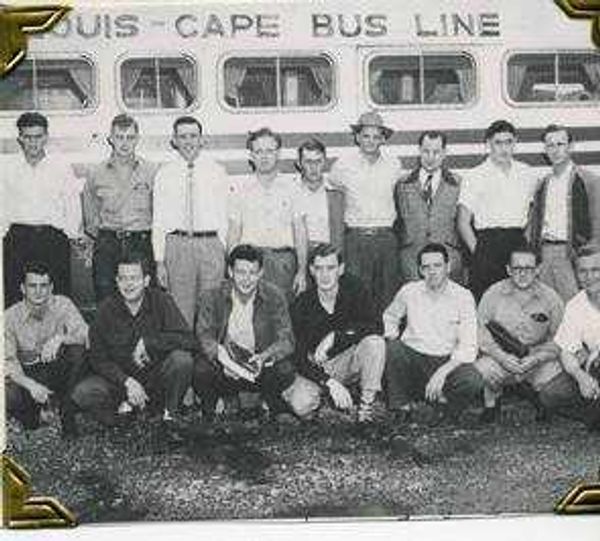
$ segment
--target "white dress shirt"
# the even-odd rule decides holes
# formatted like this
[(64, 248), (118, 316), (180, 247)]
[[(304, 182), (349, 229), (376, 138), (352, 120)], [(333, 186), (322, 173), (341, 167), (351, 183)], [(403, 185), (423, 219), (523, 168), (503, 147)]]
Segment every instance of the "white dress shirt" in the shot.
[(544, 239), (556, 241), (568, 241), (568, 211), (567, 204), (570, 179), (574, 165), (570, 164), (560, 176), (550, 175), (547, 186), (545, 205), (545, 211), (543, 220), (542, 237)]
[(165, 236), (174, 230), (209, 231), (216, 231), (221, 241), (225, 244), (227, 233), (230, 196), (232, 192), (232, 185), (224, 169), (213, 160), (201, 153), (194, 163), (193, 168), (188, 168), (187, 162), (178, 154), (176, 158), (164, 164), (159, 170), (154, 182), (152, 239), (156, 259), (160, 261), (164, 260), (165, 244)]
[(309, 242), (318, 243), (329, 243), (331, 239), (329, 216), (329, 211), (327, 191), (328, 187), (327, 181), (325, 181), (315, 190), (310, 189), (307, 184), (298, 179), (300, 190), (300, 194), (298, 208), (301, 214), (305, 215)]
[(579, 351), (585, 347), (590, 352), (600, 349), (600, 310), (591, 303), (585, 290), (582, 290), (571, 299), (566, 305), (563, 318), (554, 338), (554, 342), (563, 350), (574, 355)]
[(450, 280), (441, 292), (432, 292), (427, 289), (424, 280), (408, 282), (401, 288), (383, 314), (384, 336), (397, 339), (399, 322), (406, 315), (407, 325), (401, 339), (406, 345), (423, 354), (435, 356), (449, 356), (452, 361), (468, 363), (475, 360), (477, 353), (477, 318), (474, 298), (470, 291)]
[(33, 167), (27, 162), (22, 152), (13, 156), (7, 157), (0, 162), (0, 175), (2, 191), (1, 233), (4, 234), (10, 225), (14, 223), (33, 225), (50, 225), (62, 230), (70, 237), (80, 236), (82, 217), (80, 194), (83, 188), (84, 181), (75, 177), (71, 165), (59, 156), (48, 154)]
[(464, 178), (458, 202), (473, 212), (475, 229), (498, 228), (524, 228), (527, 222), (529, 207), (538, 183), (538, 178), (534, 169), (528, 165), (514, 159), (507, 174), (488, 157), (483, 163), (464, 173)]
[(431, 181), (432, 185), (432, 197), (434, 196), (438, 188), (441, 181), (441, 169), (438, 169), (432, 173), (428, 171), (421, 167), (419, 171), (419, 179), (421, 190), (424, 190), (425, 184), (427, 178), (431, 173), (432, 177)]
[(254, 301), (256, 293), (249, 299), (245, 302), (241, 301), (233, 289), (231, 294), (232, 304), (232, 309), (229, 317), (227, 330), (228, 338), (238, 345), (251, 352), (255, 352), (255, 337), (253, 324), (254, 308)]

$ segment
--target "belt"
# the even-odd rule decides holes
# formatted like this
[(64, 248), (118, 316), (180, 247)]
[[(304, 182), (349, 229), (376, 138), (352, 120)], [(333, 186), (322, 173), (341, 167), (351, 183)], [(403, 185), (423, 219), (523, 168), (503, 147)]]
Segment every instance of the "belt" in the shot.
[(31, 230), (35, 232), (39, 232), (51, 230), (55, 230), (58, 229), (53, 226), (46, 224), (32, 224), (14, 223), (9, 227), (15, 230)]
[(363, 235), (370, 236), (374, 236), (384, 232), (390, 231), (393, 228), (385, 226), (381, 226), (377, 227), (348, 227), (347, 230)]
[(132, 238), (150, 238), (151, 232), (147, 230), (130, 231), (126, 230), (118, 230), (104, 229), (100, 229), (98, 233), (99, 235), (110, 236), (115, 238), (121, 240)]
[(275, 248), (269, 247), (262, 247), (263, 250), (268, 251), (275, 253), (286, 253), (288, 252), (293, 253), (296, 251), (291, 247), (279, 247)]
[(542, 239), (542, 243), (544, 244), (559, 245), (566, 245), (568, 241), (564, 240), (560, 240), (546, 239)]
[(214, 237), (218, 235), (216, 231), (193, 231), (177, 230), (173, 230), (170, 234), (187, 237), (200, 238)]

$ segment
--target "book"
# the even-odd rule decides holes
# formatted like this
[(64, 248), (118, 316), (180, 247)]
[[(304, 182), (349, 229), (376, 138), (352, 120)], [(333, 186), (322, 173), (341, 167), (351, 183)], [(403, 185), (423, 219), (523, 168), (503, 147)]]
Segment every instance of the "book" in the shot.
[(229, 370), (246, 380), (254, 383), (260, 372), (260, 367), (249, 360), (255, 354), (232, 341), (227, 340), (224, 345), (227, 355), (228, 356), (219, 356), (219, 362)]

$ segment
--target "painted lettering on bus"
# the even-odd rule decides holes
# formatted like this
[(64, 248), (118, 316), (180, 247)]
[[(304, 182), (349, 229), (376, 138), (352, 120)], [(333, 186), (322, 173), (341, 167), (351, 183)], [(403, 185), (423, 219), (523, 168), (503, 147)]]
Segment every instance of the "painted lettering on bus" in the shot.
[(261, 38), (276, 38), (280, 36), (280, 23), (278, 14), (232, 14), (228, 17), (222, 18), (212, 12), (202, 20), (195, 15), (187, 13), (178, 16), (175, 22), (175, 29), (182, 38), (192, 38), (196, 37), (207, 38), (215, 37), (222, 38), (229, 37), (234, 38), (240, 35), (251, 35)]
[(425, 14), (420, 13), (414, 15), (415, 31), (416, 35), (420, 37), (461, 37), (465, 36), (482, 37), (496, 37), (500, 36), (500, 17), (498, 13), (441, 13), (437, 15)]
[(129, 38), (138, 35), (139, 31), (139, 19), (137, 15), (131, 14), (122, 14), (115, 16), (108, 14), (96, 14), (84, 15), (80, 14), (65, 18), (58, 23), (47, 35), (62, 38), (69, 37), (75, 35), (85, 38), (94, 38), (98, 37), (111, 38)]
[(362, 36), (374, 37), (385, 36), (387, 33), (387, 16), (379, 14), (370, 14), (366, 15), (356, 14), (352, 15), (346, 14), (337, 14), (317, 13), (312, 15), (312, 33), (313, 37), (327, 37), (338, 36), (350, 38)]

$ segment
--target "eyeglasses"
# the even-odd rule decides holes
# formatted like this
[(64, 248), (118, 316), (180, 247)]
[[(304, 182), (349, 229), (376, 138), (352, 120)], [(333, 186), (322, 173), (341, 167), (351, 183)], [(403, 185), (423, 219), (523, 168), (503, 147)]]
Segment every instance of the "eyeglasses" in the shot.
[(535, 271), (537, 267), (531, 266), (511, 266), (511, 271), (515, 273), (531, 273)]

